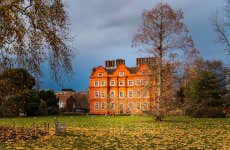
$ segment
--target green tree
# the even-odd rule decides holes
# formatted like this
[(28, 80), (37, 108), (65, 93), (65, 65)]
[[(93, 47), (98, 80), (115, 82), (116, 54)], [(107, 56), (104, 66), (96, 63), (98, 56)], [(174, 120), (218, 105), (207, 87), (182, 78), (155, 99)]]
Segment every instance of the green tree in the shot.
[(32, 90), (33, 86), (35, 85), (35, 81), (34, 77), (29, 74), (25, 69), (19, 69), (21, 68), (17, 69), (9, 69), (5, 70), (1, 73), (0, 74), (0, 95), (1, 99), (0, 100), (0, 107), (2, 108), (0, 111), (2, 111), (2, 116), (16, 116), (21, 112), (25, 112), (25, 108), (26, 102), (25, 98), (23, 97), (24, 93), (28, 92), (28, 91)]
[(40, 109), (44, 109), (44, 105), (46, 105), (45, 102), (43, 101), (44, 103), (40, 103), (42, 102), (39, 96), (38, 92), (34, 91), (35, 90), (31, 90), (29, 91), (28, 91), (22, 95), (22, 96), (24, 100), (25, 101), (26, 101), (25, 109), (27, 116), (35, 116), (40, 115), (45, 111)]
[(189, 115), (196, 117), (221, 117), (225, 116), (223, 109), (224, 109), (224, 99), (228, 91), (227, 90), (226, 86), (224, 68), (222, 62), (218, 61), (200, 61), (196, 69), (197, 73), (197, 77), (191, 82), (189, 87), (188, 88), (185, 92), (186, 101), (185, 103), (186, 109), (186, 113)]
[(58, 101), (59, 101), (54, 92), (50, 90), (47, 91), (43, 90), (39, 92), (39, 95), (42, 100), (46, 103), (46, 107), (48, 108), (46, 108), (48, 112), (48, 114), (57, 114), (59, 112)]

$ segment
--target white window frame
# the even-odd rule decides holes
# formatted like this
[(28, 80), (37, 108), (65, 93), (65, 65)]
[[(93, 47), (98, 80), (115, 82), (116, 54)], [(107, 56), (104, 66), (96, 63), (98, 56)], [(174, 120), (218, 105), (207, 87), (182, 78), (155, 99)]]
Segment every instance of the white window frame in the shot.
[(103, 73), (99, 72), (101, 73), (98, 73), (98, 77), (103, 77)]
[[(111, 80), (110, 82), (110, 86), (115, 86), (115, 80)], [(112, 83), (113, 83), (113, 84), (112, 85)]]
[(105, 81), (101, 81), (101, 85), (102, 87), (106, 86), (106, 82)]
[(101, 91), (101, 98), (106, 98), (105, 92), (103, 91)]
[[(129, 98), (133, 98), (133, 91), (131, 90), (129, 91), (128, 92), (128, 96)], [(131, 95), (130, 96), (130, 94), (131, 94)]]
[(125, 73), (122, 71), (120, 72), (119, 73), (119, 77), (124, 77)]
[(94, 81), (94, 85), (95, 87), (99, 87), (99, 81)]
[(94, 98), (99, 98), (100, 94), (99, 96), (99, 91), (95, 91), (94, 94)]
[(141, 85), (141, 80), (139, 79), (136, 80), (136, 85), (139, 86)]
[(101, 109), (104, 110), (105, 108), (105, 103), (103, 101), (101, 104)]
[[(124, 91), (119, 91), (119, 98), (125, 98), (125, 96)], [(121, 94), (122, 92), (123, 94), (122, 95), (124, 96), (121, 96)]]
[[(129, 86), (133, 86), (134, 85), (133, 80), (128, 80), (128, 84)], [(131, 84), (130, 85), (130, 83), (131, 83)]]
[(94, 109), (97, 110), (99, 110), (99, 104), (97, 103), (94, 104)]
[[(111, 90), (110, 93), (110, 98), (114, 98), (115, 96), (115, 91)], [(112, 94), (111, 93), (113, 93), (113, 97)]]
[[(125, 81), (124, 80), (120, 80), (119, 82), (119, 86), (125, 86)], [(122, 83), (124, 84), (121, 84)]]

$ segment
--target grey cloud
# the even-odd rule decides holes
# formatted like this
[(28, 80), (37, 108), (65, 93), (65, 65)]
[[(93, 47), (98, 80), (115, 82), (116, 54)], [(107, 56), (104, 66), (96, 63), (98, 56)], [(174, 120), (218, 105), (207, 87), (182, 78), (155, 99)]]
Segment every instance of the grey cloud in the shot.
[[(77, 51), (75, 59), (73, 60), (75, 72), (71, 87), (75, 87), (77, 89), (85, 89), (88, 85), (88, 77), (92, 68), (98, 65), (102, 65), (105, 59), (120, 57), (127, 59), (128, 65), (135, 65), (135, 57), (141, 56), (140, 53), (136, 53), (135, 48), (130, 48), (132, 37), (136, 32), (141, 22), (141, 15), (144, 10), (153, 8), (160, 0), (64, 0), (67, 6), (66, 9), (69, 13), (71, 24), (70, 31), (76, 38), (73, 44), (76, 47)], [(211, 15), (218, 9), (220, 10), (224, 1), (216, 0), (164, 0), (173, 6), (173, 8), (179, 9), (181, 8), (184, 12), (185, 22), (188, 27), (197, 47), (205, 58), (223, 58), (224, 52), (214, 43), (215, 37), (215, 33), (213, 32), (210, 20)]]

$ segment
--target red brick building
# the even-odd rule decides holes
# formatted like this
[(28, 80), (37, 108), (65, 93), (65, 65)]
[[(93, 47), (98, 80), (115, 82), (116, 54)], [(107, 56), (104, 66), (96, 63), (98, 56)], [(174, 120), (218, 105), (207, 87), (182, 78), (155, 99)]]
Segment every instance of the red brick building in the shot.
[(115, 60), (111, 60), (105, 61), (105, 67), (101, 66), (92, 69), (92, 72), (90, 78), (90, 85), (89, 87), (90, 91), (89, 95), (90, 105), (90, 114), (121, 114), (125, 113), (134, 114), (139, 114), (151, 110), (155, 103), (155, 93), (150, 93), (149, 89), (146, 87), (150, 81), (150, 77), (154, 71), (149, 67), (153, 64), (156, 63), (156, 59), (152, 57), (150, 58), (137, 58), (136, 63), (137, 63), (136, 67), (127, 67), (125, 64), (125, 60), (119, 59)]
[(55, 92), (57, 93), (55, 94), (59, 100), (58, 104), (60, 109), (62, 109), (66, 108), (66, 104), (69, 97), (70, 98), (72, 96), (74, 96), (77, 92), (71, 89), (63, 89), (59, 92)]

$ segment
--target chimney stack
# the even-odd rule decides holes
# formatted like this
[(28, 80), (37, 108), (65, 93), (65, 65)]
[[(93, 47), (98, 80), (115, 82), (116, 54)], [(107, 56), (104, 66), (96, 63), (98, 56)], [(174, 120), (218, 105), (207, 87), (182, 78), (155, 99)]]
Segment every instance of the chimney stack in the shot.
[(125, 64), (125, 60), (123, 59), (116, 59), (116, 66), (118, 66), (122, 64), (126, 65)]
[(154, 66), (157, 62), (157, 58), (155, 57), (147, 57), (143, 58), (137, 58), (136, 60), (136, 64), (138, 67), (144, 64), (149, 64), (147, 65)]
[(115, 67), (115, 60), (106, 60), (105, 63), (105, 68), (107, 69), (111, 69)]

